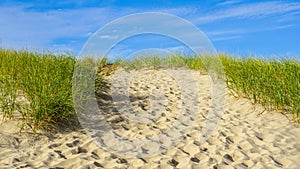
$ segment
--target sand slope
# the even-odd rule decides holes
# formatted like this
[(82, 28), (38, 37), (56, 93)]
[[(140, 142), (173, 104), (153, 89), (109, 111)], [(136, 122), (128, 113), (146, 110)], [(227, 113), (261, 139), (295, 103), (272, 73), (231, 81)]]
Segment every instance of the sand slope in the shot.
[[(181, 141), (175, 144), (177, 140), (169, 132), (164, 138), (153, 143), (152, 147), (144, 146), (143, 150), (153, 151), (153, 147), (163, 147), (174, 142), (174, 146), (162, 153), (158, 150), (158, 155), (138, 158), (128, 158), (117, 153), (113, 154), (105, 148), (100, 148), (99, 143), (87, 135), (88, 131), (82, 129), (54, 134), (39, 134), (34, 137), (27, 134), (18, 135), (19, 120), (0, 121), (0, 168), (146, 168), (262, 168), (300, 168), (300, 129), (299, 125), (289, 122), (286, 116), (279, 113), (266, 111), (261, 114), (263, 110), (260, 106), (255, 106), (245, 99), (237, 99), (227, 93), (223, 113), (216, 128), (205, 142), (198, 140), (204, 126), (208, 113), (212, 108), (210, 77), (194, 71), (193, 74), (199, 85), (199, 98), (190, 102), (198, 103), (199, 113), (195, 112), (199, 116), (192, 118), (195, 124), (188, 129)], [(146, 120), (155, 117), (156, 120), (152, 121), (150, 125), (127, 119), (119, 113), (115, 111), (109, 90), (99, 93), (99, 104), (102, 110), (106, 112), (105, 117), (116, 133), (129, 139), (150, 138), (165, 131), (177, 122), (181, 125), (185, 123), (183, 119), (178, 119), (181, 108), (189, 104), (182, 101), (178, 85), (165, 72), (154, 70), (143, 70), (130, 83), (129, 95), (132, 108), (141, 114), (134, 114), (129, 118)], [(149, 98), (149, 91), (155, 92), (154, 89), (159, 89), (155, 95), (160, 104), (154, 105)], [(132, 74), (122, 71), (118, 73), (120, 82), (127, 76)], [(152, 109), (153, 114), (144, 119), (143, 111), (147, 111)], [(183, 80), (186, 74), (180, 70), (176, 70)], [(102, 142), (107, 145), (112, 143), (109, 137)], [(118, 149), (126, 149), (121, 142)], [(153, 109), (152, 104), (159, 109)]]

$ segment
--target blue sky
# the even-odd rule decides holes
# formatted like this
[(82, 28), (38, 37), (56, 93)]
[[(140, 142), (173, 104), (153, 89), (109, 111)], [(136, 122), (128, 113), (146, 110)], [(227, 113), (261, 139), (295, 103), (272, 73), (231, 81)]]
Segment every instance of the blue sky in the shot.
[[(38, 0), (25, 0), (21, 1), (15, 0), (2, 0), (0, 3), (0, 29), (1, 47), (6, 48), (27, 49), (40, 51), (44, 50), (56, 52), (69, 52), (77, 55), (85, 43), (91, 35), (106, 24), (118, 18), (131, 14), (145, 12), (163, 12), (176, 15), (191, 22), (204, 32), (211, 41), (218, 52), (224, 52), (237, 55), (260, 55), (268, 57), (296, 57), (300, 58), (300, 2), (294, 1), (263, 1), (235, 0), (177, 1), (162, 0), (158, 1), (133, 1), (125, 0), (119, 1), (115, 0), (99, 1), (93, 0), (89, 1), (79, 0), (75, 1), (71, 0), (59, 1), (50, 0), (46, 1)], [(181, 49), (177, 43), (167, 44), (167, 40), (161, 40), (158, 46), (150, 46), (146, 42), (144, 48), (148, 45), (149, 48), (166, 48), (174, 50)], [(117, 53), (121, 50), (133, 53), (133, 50), (129, 50), (125, 44), (120, 44)], [(139, 37), (141, 41), (147, 39), (153, 44), (157, 44), (148, 37)], [(131, 42), (128, 39), (127, 43), (139, 42), (135, 37)], [(151, 38), (157, 39), (157, 36)]]

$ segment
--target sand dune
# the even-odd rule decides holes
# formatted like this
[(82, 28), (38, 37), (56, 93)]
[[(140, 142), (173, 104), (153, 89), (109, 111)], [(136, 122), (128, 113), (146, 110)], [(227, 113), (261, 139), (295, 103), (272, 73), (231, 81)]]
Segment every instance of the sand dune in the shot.
[[(97, 133), (97, 131), (87, 130), (80, 128), (76, 130), (56, 133), (41, 133), (34, 136), (28, 133), (17, 134), (20, 121), (16, 120), (0, 121), (0, 168), (142, 168), (184, 168), (284, 168), (300, 168), (300, 126), (289, 121), (286, 116), (277, 112), (264, 111), (259, 105), (253, 105), (246, 99), (238, 99), (227, 93), (224, 100), (224, 107), (217, 124), (205, 140), (201, 139), (206, 129), (210, 111), (215, 108), (212, 99), (211, 92), (212, 88), (211, 79), (208, 75), (203, 75), (193, 70), (190, 75), (184, 70), (170, 70), (179, 77), (172, 77), (164, 71), (148, 70), (126, 72), (121, 70), (109, 78), (113, 83), (112, 88), (123, 90), (124, 84), (129, 85), (128, 92), (129, 98), (118, 97), (113, 103), (112, 95), (120, 95), (120, 93), (107, 90), (98, 93), (98, 101), (100, 109), (111, 128), (107, 133)], [(188, 81), (191, 74), (196, 81)], [(127, 140), (117, 140), (116, 135)], [(180, 79), (186, 82), (180, 86)], [(117, 105), (119, 111), (114, 110)], [(146, 140), (150, 144), (143, 144)], [(199, 88), (194, 88), (196, 83)], [(111, 132), (115, 135), (106, 134)], [(130, 107), (125, 105), (130, 103)], [(183, 107), (186, 111), (182, 112)]]

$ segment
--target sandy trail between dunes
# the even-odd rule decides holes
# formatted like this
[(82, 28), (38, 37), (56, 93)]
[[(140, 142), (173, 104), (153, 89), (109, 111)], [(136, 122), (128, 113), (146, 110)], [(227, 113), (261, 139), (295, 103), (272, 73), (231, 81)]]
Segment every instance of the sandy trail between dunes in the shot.
[[(183, 99), (182, 90), (175, 80), (163, 71), (147, 70), (126, 72), (121, 70), (116, 76), (108, 78), (117, 80), (115, 88), (121, 88), (123, 83), (127, 80), (129, 85), (128, 91), (130, 107), (122, 106), (126, 99), (113, 100), (119, 104), (121, 111), (117, 112), (112, 99), (112, 94), (109, 89), (97, 94), (100, 109), (116, 135), (133, 140), (144, 139), (152, 140), (151, 144), (127, 148), (125, 142), (119, 142), (111, 135), (101, 134), (102, 147), (88, 135), (92, 132), (81, 129), (73, 131), (47, 135), (40, 134), (34, 139), (27, 134), (17, 135), (19, 121), (15, 120), (0, 121), (0, 168), (146, 168), (229, 168), (300, 168), (300, 126), (291, 122), (283, 115), (279, 113), (266, 111), (260, 115), (263, 110), (260, 106), (255, 106), (245, 99), (237, 99), (227, 93), (222, 115), (216, 127), (206, 141), (202, 142), (199, 138), (205, 127), (209, 111), (213, 109), (211, 93), (211, 80), (209, 76), (200, 74), (194, 70), (192, 73), (199, 86), (198, 94), (188, 93), (194, 86), (189, 82), (185, 87), (188, 103)], [(192, 110), (199, 110), (199, 112), (186, 112), (191, 118), (185, 118), (180, 115), (183, 107)], [(136, 158), (127, 158), (134, 154), (133, 150), (140, 151), (149, 155)], [(176, 74), (184, 80), (188, 74), (182, 70), (173, 70)], [(175, 124), (175, 129), (183, 131), (179, 133), (180, 137), (169, 131)], [(121, 116), (122, 111), (135, 112), (131, 113)], [(129, 80), (134, 72), (138, 75)], [(104, 148), (113, 145), (112, 149)], [(93, 133), (96, 139), (97, 131)], [(157, 135), (162, 137), (153, 139)]]

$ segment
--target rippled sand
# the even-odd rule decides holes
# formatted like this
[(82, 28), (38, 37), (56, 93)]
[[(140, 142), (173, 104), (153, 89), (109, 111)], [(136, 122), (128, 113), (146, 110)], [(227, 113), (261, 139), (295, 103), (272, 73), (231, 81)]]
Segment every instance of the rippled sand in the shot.
[[(247, 99), (238, 99), (230, 95), (212, 97), (212, 82), (210, 77), (195, 71), (189, 72), (185, 70), (145, 70), (127, 72), (119, 69), (114, 76), (108, 77), (112, 82), (113, 93), (108, 89), (97, 94), (99, 107), (104, 119), (111, 128), (95, 130), (85, 130), (79, 127), (75, 130), (55, 133), (41, 133), (33, 136), (27, 133), (18, 134), (18, 126), (21, 121), (15, 120), (0, 121), (0, 168), (146, 168), (234, 168), (300, 168), (300, 126), (289, 121), (287, 117), (277, 112), (264, 111), (259, 105), (254, 106)], [(216, 103), (221, 105), (224, 101), (224, 106), (220, 114), (212, 114), (219, 117), (209, 116), (212, 110), (215, 110)], [(217, 124), (207, 124), (210, 118), (217, 119)], [(94, 116), (90, 122), (95, 122), (98, 116)], [(116, 92), (126, 89), (125, 93)], [(91, 128), (97, 129), (97, 123), (94, 128), (91, 123)]]

